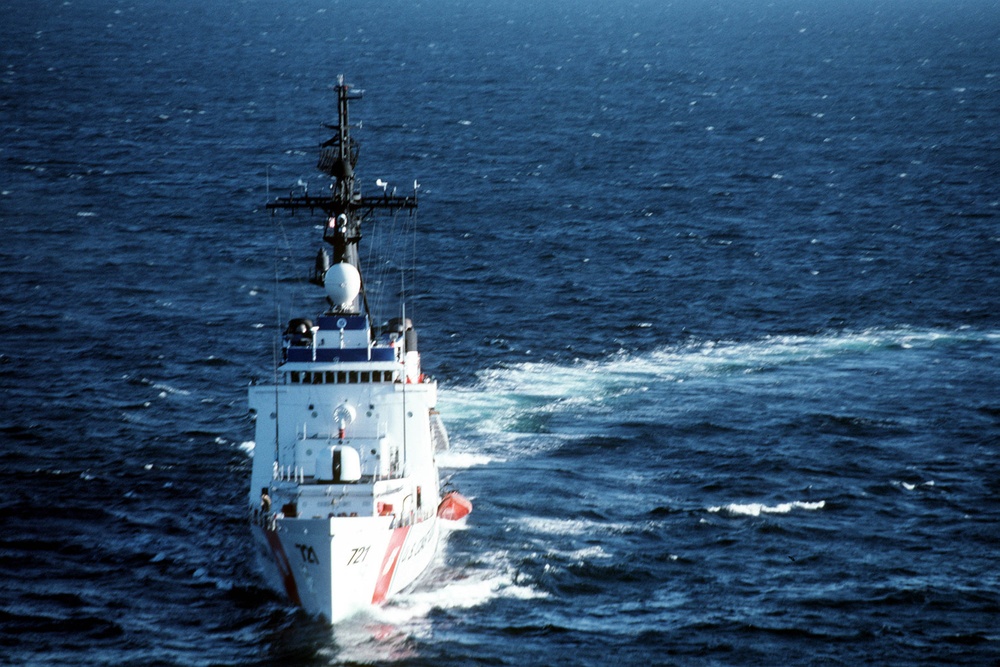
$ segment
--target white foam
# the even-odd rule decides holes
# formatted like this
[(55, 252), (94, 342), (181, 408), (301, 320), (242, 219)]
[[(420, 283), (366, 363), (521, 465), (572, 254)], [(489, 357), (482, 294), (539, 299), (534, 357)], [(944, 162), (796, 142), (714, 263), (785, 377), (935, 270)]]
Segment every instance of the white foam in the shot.
[(254, 456), (253, 455), (255, 448), (255, 441), (249, 440), (251, 441), (245, 441), (239, 444), (238, 448), (243, 451), (250, 456)]
[(520, 522), (526, 530), (533, 532), (542, 533), (546, 535), (567, 536), (578, 536), (589, 532), (592, 527), (592, 522), (577, 520), (534, 517), (526, 517), (518, 521)]
[(730, 341), (704, 341), (668, 346), (637, 355), (618, 353), (599, 361), (579, 361), (563, 364), (524, 362), (504, 368), (482, 371), (472, 387), (447, 387), (442, 389), (442, 402), (446, 404), (449, 420), (482, 422), (486, 431), (508, 431), (514, 420), (506, 418), (512, 415), (571, 407), (574, 401), (595, 404), (618, 394), (624, 385), (631, 387), (698, 378), (742, 371), (749, 372), (831, 358), (847, 353), (862, 354), (893, 347), (906, 349), (925, 348), (946, 340), (988, 340), (1000, 335), (996, 332), (919, 330), (904, 328), (878, 329), (813, 336), (771, 336), (745, 343)]
[(564, 552), (556, 550), (550, 550), (550, 554), (562, 556), (570, 561), (577, 562), (582, 562), (601, 559), (606, 559), (612, 556), (599, 545), (595, 545), (568, 552)]
[[(439, 524), (440, 528), (443, 533), (447, 533), (468, 530), (468, 514), (466, 516), (456, 520), (444, 519), (440, 519)], [(469, 498), (470, 502), (475, 498)]]
[(465, 469), (477, 466), (486, 465), (495, 461), (495, 458), (485, 454), (463, 451), (448, 450), (437, 454), (436, 459), (439, 467), (451, 469)]
[[(794, 371), (797, 367), (820, 364), (855, 365), (858, 360), (873, 356), (872, 364), (904, 364), (921, 362), (912, 356), (939, 345), (969, 341), (995, 341), (1000, 332), (961, 328), (952, 330), (897, 327), (807, 336), (770, 336), (748, 342), (713, 340), (670, 345), (638, 354), (616, 353), (599, 360), (579, 360), (563, 363), (527, 362), (481, 371), (472, 385), (440, 388), (440, 407), (458, 450), (471, 456), (459, 455), (449, 461), (457, 468), (523, 459), (564, 446), (567, 441), (589, 437), (610, 422), (613, 426), (636, 416), (640, 421), (647, 418), (669, 420), (671, 408), (683, 409), (683, 404), (669, 402), (682, 384), (686, 396), (698, 391), (699, 383), (742, 383), (746, 377), (769, 371)], [(652, 418), (649, 405), (660, 405)], [(636, 395), (645, 396), (642, 401), (633, 400)]]
[(714, 513), (725, 512), (736, 515), (759, 516), (763, 514), (787, 514), (794, 509), (809, 510), (819, 510), (825, 508), (825, 500), (815, 501), (816, 502), (797, 501), (770, 506), (759, 503), (752, 503), (742, 504), (734, 503), (722, 506), (709, 507), (707, 511)]
[(405, 617), (419, 616), (424, 617), (433, 609), (469, 608), (481, 605), (497, 596), (498, 586), (496, 582), (485, 579), (470, 579), (451, 583), (433, 590), (417, 591), (398, 596), (392, 606), (383, 609), (389, 617), (401, 615)]
[[(413, 589), (397, 594), (384, 606), (372, 608), (333, 626), (331, 647), (319, 651), (332, 662), (364, 664), (394, 662), (414, 657), (412, 639), (432, 636), (433, 630), (430, 614), (435, 610), (463, 610), (483, 605), (500, 598), (533, 599), (548, 597), (545, 593), (519, 582), (507, 551), (477, 553), (475, 566), (454, 566), (447, 563), (448, 540), (445, 539), (430, 568)], [(445, 521), (442, 525), (445, 538), (452, 529), (461, 528)]]
[(547, 597), (546, 593), (515, 581), (507, 552), (484, 553), (478, 559), (486, 564), (485, 569), (465, 570), (453, 568), (439, 562), (429, 574), (413, 589), (396, 595), (385, 606), (372, 608), (369, 615), (373, 620), (399, 627), (406, 625), (411, 627), (424, 621), (434, 609), (466, 609), (483, 605), (495, 599), (504, 598), (527, 600)]
[(398, 594), (382, 607), (373, 607), (357, 616), (337, 624), (333, 629), (335, 649), (329, 653), (339, 663), (365, 664), (398, 661), (414, 657), (411, 639), (432, 636), (433, 629), (429, 616), (433, 610), (463, 610), (486, 604), (494, 599), (507, 598), (527, 600), (547, 597), (547, 595), (514, 581), (506, 551), (483, 554), (479, 560), (488, 562), (486, 569), (466, 570), (452, 568), (438, 561), (433, 570), (412, 590)]
[(631, 527), (627, 524), (615, 523), (607, 523), (583, 519), (567, 519), (540, 517), (525, 517), (517, 521), (527, 530), (549, 536), (573, 536), (588, 535), (597, 532), (622, 532)]

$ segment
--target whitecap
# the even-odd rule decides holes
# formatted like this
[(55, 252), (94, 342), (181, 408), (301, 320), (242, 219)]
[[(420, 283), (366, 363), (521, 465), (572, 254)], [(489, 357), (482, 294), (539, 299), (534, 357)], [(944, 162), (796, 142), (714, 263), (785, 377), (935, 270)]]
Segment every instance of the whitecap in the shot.
[(892, 485), (901, 487), (908, 491), (912, 491), (920, 487), (934, 487), (935, 483), (932, 479), (921, 483), (913, 483), (898, 481), (893, 480), (891, 483)]
[(517, 520), (526, 530), (548, 536), (573, 536), (590, 535), (597, 531), (614, 533), (626, 531), (630, 528), (630, 524), (603, 522), (581, 519), (567, 519), (543, 517), (534, 517), (528, 516)]
[(161, 390), (160, 397), (164, 397), (168, 394), (173, 394), (185, 396), (190, 395), (191, 391), (176, 388), (164, 383), (154, 383), (152, 388)]
[(599, 545), (595, 545), (567, 552), (555, 549), (551, 549), (548, 554), (561, 557), (573, 562), (583, 562), (600, 559), (607, 559), (612, 556)]
[(734, 515), (759, 516), (763, 514), (787, 514), (794, 509), (809, 510), (817, 510), (825, 508), (825, 500), (815, 501), (816, 502), (802, 501), (796, 501), (769, 506), (761, 503), (733, 503), (723, 506), (708, 507), (707, 511), (713, 513), (725, 512)]

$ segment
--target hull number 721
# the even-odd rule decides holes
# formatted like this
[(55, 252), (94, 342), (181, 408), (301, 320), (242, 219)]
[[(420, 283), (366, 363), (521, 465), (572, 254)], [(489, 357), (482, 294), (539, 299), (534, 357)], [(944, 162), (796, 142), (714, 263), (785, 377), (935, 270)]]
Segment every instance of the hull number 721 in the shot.
[(348, 566), (360, 564), (364, 562), (368, 554), (370, 547), (353, 548), (347, 564)]

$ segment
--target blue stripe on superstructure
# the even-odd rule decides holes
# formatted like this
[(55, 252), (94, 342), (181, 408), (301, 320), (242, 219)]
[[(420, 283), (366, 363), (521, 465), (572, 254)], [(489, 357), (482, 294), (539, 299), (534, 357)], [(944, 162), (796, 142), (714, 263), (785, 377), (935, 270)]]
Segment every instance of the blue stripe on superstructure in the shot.
[(348, 348), (344, 349), (316, 349), (316, 360), (326, 362), (337, 361), (344, 362), (369, 361), (368, 348)]
[[(334, 348), (317, 348), (315, 362), (350, 362), (373, 361), (386, 362), (395, 360), (395, 351), (391, 348), (373, 348), (369, 357), (368, 350), (364, 348), (348, 348), (344, 349)], [(312, 348), (288, 348), (286, 358), (287, 362), (314, 362)]]
[[(351, 315), (340, 315), (338, 316), (320, 316), (318, 319), (318, 324), (321, 330), (339, 330), (342, 328), (346, 330), (361, 330), (367, 328), (367, 319), (365, 316)], [(343, 327), (339, 326), (342, 319), (345, 323)]]

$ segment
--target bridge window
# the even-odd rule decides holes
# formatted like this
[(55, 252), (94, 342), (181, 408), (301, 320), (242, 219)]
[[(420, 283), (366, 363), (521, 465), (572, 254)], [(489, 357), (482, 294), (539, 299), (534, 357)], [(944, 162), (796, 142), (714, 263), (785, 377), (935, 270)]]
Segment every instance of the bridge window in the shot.
[(285, 374), (286, 383), (297, 384), (345, 384), (393, 382), (398, 381), (400, 376), (399, 371), (320, 371), (316, 372), (302, 371), (290, 371)]

